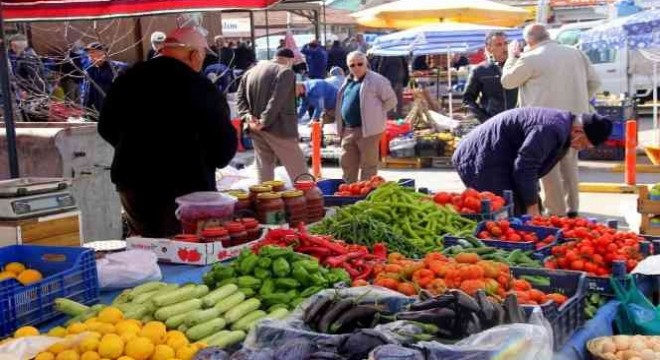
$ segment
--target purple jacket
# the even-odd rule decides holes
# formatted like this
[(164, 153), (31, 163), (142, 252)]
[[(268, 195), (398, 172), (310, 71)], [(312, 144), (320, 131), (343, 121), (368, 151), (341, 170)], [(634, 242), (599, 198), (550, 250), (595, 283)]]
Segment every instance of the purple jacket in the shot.
[(514, 195), (520, 203), (528, 206), (536, 203), (538, 199), (538, 181), (552, 169), (566, 153), (570, 145), (570, 135), (574, 116), (569, 112), (546, 108), (517, 108), (499, 114), (476, 128), (461, 140), (452, 160), (461, 178), (466, 185), (481, 191), (492, 191), (498, 193), (508, 189), (514, 191)]

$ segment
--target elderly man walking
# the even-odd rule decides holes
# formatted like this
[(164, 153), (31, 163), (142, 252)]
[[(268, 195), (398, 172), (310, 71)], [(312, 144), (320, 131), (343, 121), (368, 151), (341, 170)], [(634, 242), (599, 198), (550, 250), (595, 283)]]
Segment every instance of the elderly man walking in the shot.
[(275, 164), (277, 159), (285, 168), (292, 181), (299, 175), (308, 172), (304, 155), (298, 144), (298, 125), (295, 104), (295, 74), (291, 68), (294, 60), (294, 54), (292, 50), (285, 48), (278, 51), (274, 60), (260, 62), (249, 70), (242, 76), (237, 95), (237, 106), (240, 117), (248, 124), (255, 151), (258, 176), (259, 182), (269, 181), (274, 179)]
[[(525, 28), (524, 37), (529, 47), (523, 53), (519, 42), (509, 43), (508, 56), (502, 75), (502, 84), (505, 89), (519, 88), (519, 107), (540, 107), (553, 108), (568, 111), (574, 114), (586, 113), (590, 110), (589, 101), (599, 88), (600, 81), (589, 59), (578, 49), (558, 44), (550, 39), (547, 29), (542, 24), (532, 24)], [(558, 165), (542, 179), (545, 196), (545, 206), (550, 214), (561, 216), (577, 216), (579, 205), (577, 152), (571, 148)]]
[(377, 174), (379, 158), (379, 142), (382, 134), (386, 128), (387, 112), (395, 108), (397, 104), (396, 95), (389, 81), (381, 75), (368, 69), (368, 63), (366, 55), (360, 52), (351, 52), (347, 58), (347, 64), (351, 72), (337, 95), (336, 118), (337, 131), (342, 139), (341, 143), (342, 151), (340, 162), (343, 172), (343, 179), (349, 183), (355, 182), (359, 179), (366, 180)]

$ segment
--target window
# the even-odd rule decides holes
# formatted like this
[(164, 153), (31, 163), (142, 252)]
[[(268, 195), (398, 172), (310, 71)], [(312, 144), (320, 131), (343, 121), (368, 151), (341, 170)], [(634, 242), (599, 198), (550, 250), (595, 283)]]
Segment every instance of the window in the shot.
[(593, 64), (615, 63), (617, 56), (617, 49), (607, 48), (609, 49), (592, 49), (584, 51), (587, 56)]

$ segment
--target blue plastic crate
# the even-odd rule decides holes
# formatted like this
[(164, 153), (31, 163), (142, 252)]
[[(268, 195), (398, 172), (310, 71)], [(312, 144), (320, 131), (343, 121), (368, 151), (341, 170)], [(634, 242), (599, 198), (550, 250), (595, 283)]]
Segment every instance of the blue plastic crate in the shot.
[[(491, 239), (480, 239), (485, 245), (493, 247), (508, 250), (512, 250), (519, 249), (525, 251), (531, 251), (535, 253), (535, 258), (542, 259), (548, 256), (552, 247), (562, 238), (562, 234), (560, 230), (555, 228), (530, 226), (526, 225), (520, 225), (511, 223), (510, 227), (516, 230), (535, 233), (540, 241), (551, 235), (556, 237), (555, 241), (548, 245), (537, 250), (535, 242), (513, 242)], [(485, 230), (486, 221), (482, 221), (477, 226), (475, 233), (476, 237), (480, 232)]]
[(625, 138), (625, 122), (623, 121), (613, 121), (612, 124), (613, 125), (611, 134), (610, 135), (609, 140), (624, 140)]
[[(317, 185), (321, 190), (324, 196), (324, 206), (329, 207), (350, 205), (366, 198), (366, 196), (339, 196), (333, 195), (337, 192), (340, 185), (346, 183), (341, 179), (324, 179), (318, 181)], [(404, 187), (415, 188), (415, 179), (399, 179), (398, 184)]]
[[(550, 286), (545, 286), (533, 285), (533, 287), (547, 293), (560, 293), (568, 297), (566, 302), (560, 306), (553, 302), (549, 302), (540, 306), (545, 317), (551, 325), (553, 329), (554, 345), (555, 350), (560, 349), (577, 329), (583, 325), (585, 320), (584, 315), (585, 300), (587, 293), (587, 287), (586, 274), (582, 272), (574, 271), (522, 268), (513, 267), (511, 270), (513, 275), (517, 278), (523, 275), (537, 276), (546, 278), (550, 280)], [(528, 315), (533, 310), (533, 306), (522, 305)]]
[(496, 220), (501, 220), (506, 219), (514, 215), (513, 194), (512, 190), (505, 190), (502, 195), (505, 200), (505, 204), (502, 208), (497, 211), (491, 211), (490, 201), (486, 200), (482, 200), (482, 208), (480, 214), (460, 214), (464, 217), (475, 221)]
[(93, 250), (82, 248), (17, 245), (0, 248), (0, 266), (16, 261), (23, 263), (26, 267), (40, 271), (44, 279), (36, 283), (25, 286), (13, 279), (0, 281), (0, 338), (9, 335), (19, 327), (29, 325), (33, 326), (61, 315), (54, 309), (54, 300), (58, 298), (67, 298), (85, 304), (92, 304), (99, 301), (99, 290), (95, 256)]
[(598, 114), (609, 117), (612, 121), (618, 121), (622, 122), (626, 120), (626, 108), (623, 106), (596, 106), (595, 108)]

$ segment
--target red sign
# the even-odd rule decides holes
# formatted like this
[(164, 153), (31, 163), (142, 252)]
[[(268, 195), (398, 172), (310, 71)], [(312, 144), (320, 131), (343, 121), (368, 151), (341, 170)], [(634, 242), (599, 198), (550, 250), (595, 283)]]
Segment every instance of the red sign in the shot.
[(552, 7), (575, 7), (594, 6), (605, 5), (613, 1), (605, 0), (551, 0), (550, 3)]

